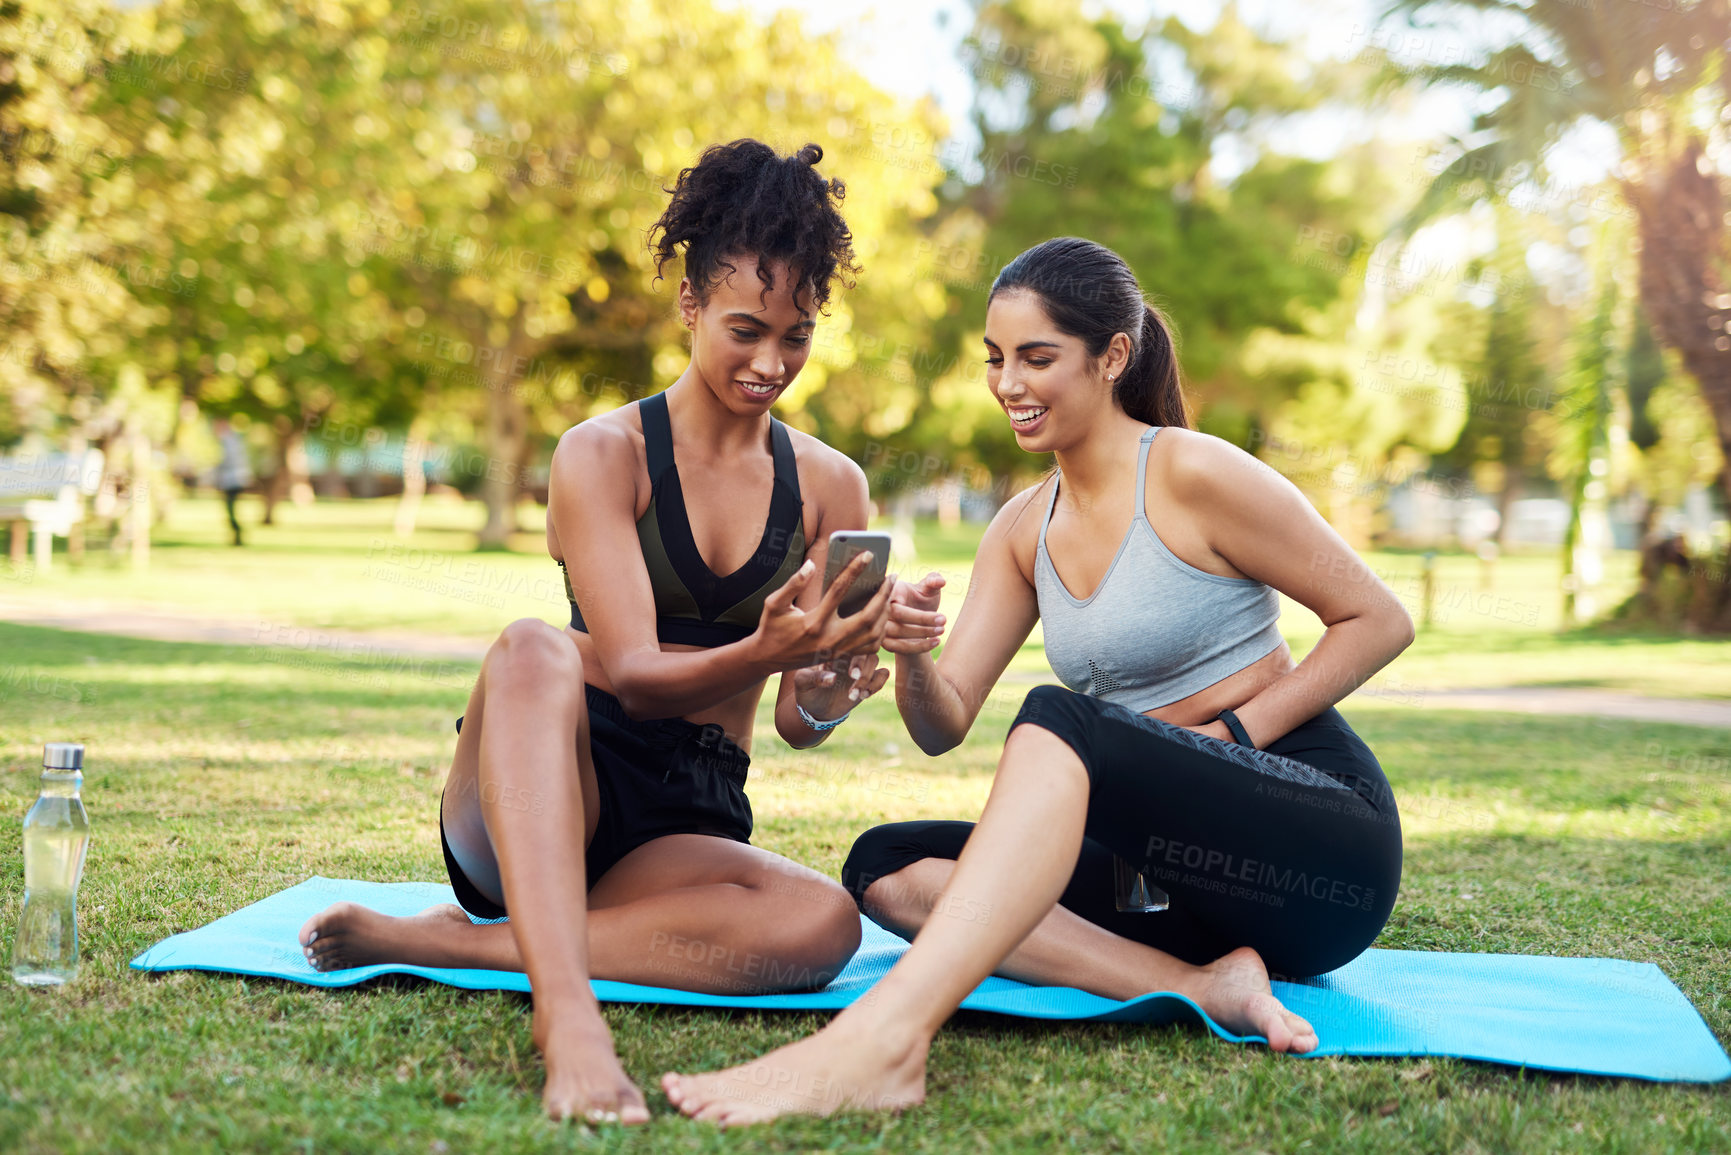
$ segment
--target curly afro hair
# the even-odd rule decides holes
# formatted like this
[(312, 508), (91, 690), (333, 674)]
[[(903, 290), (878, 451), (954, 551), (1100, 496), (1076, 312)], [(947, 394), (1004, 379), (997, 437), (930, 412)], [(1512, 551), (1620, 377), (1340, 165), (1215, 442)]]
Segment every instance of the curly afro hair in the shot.
[(814, 170), (824, 151), (813, 142), (785, 158), (760, 141), (748, 138), (706, 148), (695, 165), (680, 171), (667, 209), (647, 233), (659, 278), (665, 265), (683, 251), (685, 273), (701, 303), (712, 287), (736, 268), (727, 258), (750, 253), (760, 257), (757, 271), (766, 295), (774, 283), (768, 265), (773, 260), (785, 261), (803, 290), (809, 290), (820, 311), (827, 309), (832, 281), (839, 277), (849, 287), (857, 271), (852, 235), (838, 208), (846, 193), (842, 180), (827, 180)]

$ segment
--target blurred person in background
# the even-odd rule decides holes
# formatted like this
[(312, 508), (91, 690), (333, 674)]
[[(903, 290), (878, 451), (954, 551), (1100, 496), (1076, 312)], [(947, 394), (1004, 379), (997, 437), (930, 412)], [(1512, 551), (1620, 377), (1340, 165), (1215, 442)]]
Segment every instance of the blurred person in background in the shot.
[(224, 496), (228, 520), (233, 534), (233, 546), (244, 545), (241, 525), (236, 514), (236, 500), (252, 483), (253, 479), (244, 436), (225, 418), (219, 417), (213, 423), (220, 450), (220, 457), (213, 476), (214, 485)]

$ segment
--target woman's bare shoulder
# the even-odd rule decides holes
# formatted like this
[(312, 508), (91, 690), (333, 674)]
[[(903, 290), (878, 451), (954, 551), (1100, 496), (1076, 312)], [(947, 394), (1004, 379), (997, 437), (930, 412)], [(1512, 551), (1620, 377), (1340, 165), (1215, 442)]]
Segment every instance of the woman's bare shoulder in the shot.
[(549, 477), (549, 506), (572, 500), (626, 501), (630, 504), (634, 517), (641, 517), (648, 504), (647, 459), (642, 429), (633, 406), (627, 405), (586, 419), (562, 434), (552, 458)]
[(867, 490), (867, 478), (862, 466), (844, 453), (814, 436), (789, 426), (784, 421), (794, 453), (802, 490), (815, 486), (820, 500), (856, 495)]
[(1173, 427), (1162, 430), (1158, 440), (1165, 443), (1160, 454), (1150, 456), (1150, 474), (1161, 478), (1175, 495), (1186, 500), (1220, 495), (1246, 483), (1264, 482), (1277, 475), (1273, 469), (1243, 449), (1219, 437), (1199, 431)]
[(646, 460), (641, 427), (629, 405), (584, 420), (562, 434), (553, 454), (549, 473), (547, 541), (550, 554), (557, 560), (565, 557), (556, 525), (580, 510), (606, 508), (629, 512), (632, 518), (640, 518), (647, 506)]
[(563, 474), (576, 470), (586, 474), (598, 467), (610, 470), (641, 463), (645, 460), (643, 432), (634, 406), (627, 405), (586, 419), (570, 428), (561, 436), (553, 457), (553, 471)]
[(994, 516), (982, 539), (981, 554), (985, 553), (988, 546), (1000, 546), (1005, 549), (1024, 578), (1032, 585), (1035, 555), (1046, 501), (1056, 480), (1055, 472), (1010, 497)]

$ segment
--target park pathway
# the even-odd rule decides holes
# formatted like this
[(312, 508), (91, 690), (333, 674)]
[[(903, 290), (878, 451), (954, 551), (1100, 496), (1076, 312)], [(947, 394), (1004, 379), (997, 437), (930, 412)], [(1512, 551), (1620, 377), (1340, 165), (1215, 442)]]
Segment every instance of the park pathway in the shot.
[[(460, 636), (415, 633), (367, 633), (258, 620), (228, 619), (145, 608), (32, 598), (27, 600), (0, 596), (0, 621), (72, 631), (125, 636), (152, 640), (237, 645), (308, 646), (379, 657), (399, 655), (479, 662), (489, 642)], [(1647, 697), (1619, 691), (1580, 687), (1515, 686), (1447, 689), (1402, 688), (1400, 701), (1415, 706), (1431, 704), (1440, 708), (1549, 715), (1610, 717), (1731, 729), (1731, 700)], [(1008, 674), (1004, 683), (1035, 685), (1046, 679), (1024, 674)]]
[(242, 619), (169, 611), (151, 607), (121, 606), (92, 601), (56, 601), (42, 598), (20, 599), (0, 595), (0, 621), (79, 632), (107, 634), (152, 640), (237, 645), (272, 645), (322, 649), (376, 656), (410, 655), (417, 657), (480, 661), (490, 643), (468, 637), (422, 633), (360, 632), (258, 619)]
[(1731, 728), (1731, 701), (1708, 699), (1683, 699), (1648, 697), (1625, 692), (1586, 687), (1514, 686), (1510, 687), (1413, 690), (1406, 695), (1415, 704), (1432, 704), (1444, 708), (1555, 715), (1580, 715)]

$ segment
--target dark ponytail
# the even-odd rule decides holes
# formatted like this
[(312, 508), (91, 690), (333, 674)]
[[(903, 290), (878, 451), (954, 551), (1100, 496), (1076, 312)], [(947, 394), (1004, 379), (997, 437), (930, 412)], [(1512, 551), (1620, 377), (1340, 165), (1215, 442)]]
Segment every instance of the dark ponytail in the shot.
[(1135, 342), (1132, 359), (1115, 385), (1115, 395), (1126, 412), (1145, 424), (1191, 428), (1182, 393), (1176, 347), (1170, 324), (1164, 314), (1154, 306), (1145, 304), (1141, 339)]
[(1114, 335), (1123, 332), (1131, 342), (1131, 359), (1113, 387), (1113, 396), (1128, 415), (1144, 424), (1191, 428), (1181, 385), (1175, 341), (1170, 323), (1158, 309), (1146, 303), (1133, 273), (1115, 251), (1085, 239), (1069, 237), (1046, 241), (1021, 253), (1002, 269), (992, 285), (991, 298), (1009, 290), (1034, 293), (1058, 330), (1082, 340), (1091, 356), (1102, 356)]

